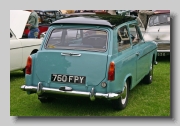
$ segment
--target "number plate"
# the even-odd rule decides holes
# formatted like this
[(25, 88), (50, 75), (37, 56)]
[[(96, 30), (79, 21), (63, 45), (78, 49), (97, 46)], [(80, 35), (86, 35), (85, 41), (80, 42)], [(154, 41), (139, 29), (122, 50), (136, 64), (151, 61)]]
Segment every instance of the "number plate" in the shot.
[(166, 54), (164, 53), (158, 53), (158, 56), (166, 56)]
[(86, 77), (85, 76), (81, 76), (69, 75), (55, 74), (51, 74), (51, 81), (57, 82), (70, 83), (76, 83), (85, 84), (86, 80)]

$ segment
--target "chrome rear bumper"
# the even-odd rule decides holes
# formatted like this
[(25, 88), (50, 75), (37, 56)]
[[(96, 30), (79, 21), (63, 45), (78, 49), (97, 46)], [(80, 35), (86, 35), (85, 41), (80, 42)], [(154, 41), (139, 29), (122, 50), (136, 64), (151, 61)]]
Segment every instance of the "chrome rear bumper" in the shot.
[[(22, 85), (21, 88), (23, 91), (30, 91), (35, 92), (39, 95), (43, 94), (44, 93), (59, 94), (71, 95), (80, 96), (85, 96), (90, 97), (91, 102), (92, 101), (96, 99), (94, 98), (100, 98), (113, 99), (117, 99), (121, 96), (122, 92), (118, 93), (109, 93), (105, 94), (101, 93), (95, 93), (95, 91), (93, 87), (90, 92), (74, 91), (72, 90), (63, 90), (51, 88), (43, 87), (42, 83), (40, 82), (39, 82), (37, 87), (35, 86), (30, 86)], [(64, 89), (66, 88), (69, 89), (72, 87), (64, 87)]]

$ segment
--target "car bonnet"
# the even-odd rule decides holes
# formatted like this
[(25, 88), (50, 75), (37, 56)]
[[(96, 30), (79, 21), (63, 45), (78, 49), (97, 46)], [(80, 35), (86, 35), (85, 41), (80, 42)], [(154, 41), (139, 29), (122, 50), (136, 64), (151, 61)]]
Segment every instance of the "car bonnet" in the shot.
[(10, 28), (13, 32), (15, 34), (16, 38), (22, 38), (23, 33), (25, 28), (25, 26), (28, 20), (29, 16), (31, 12), (26, 11), (22, 10), (10, 10)]

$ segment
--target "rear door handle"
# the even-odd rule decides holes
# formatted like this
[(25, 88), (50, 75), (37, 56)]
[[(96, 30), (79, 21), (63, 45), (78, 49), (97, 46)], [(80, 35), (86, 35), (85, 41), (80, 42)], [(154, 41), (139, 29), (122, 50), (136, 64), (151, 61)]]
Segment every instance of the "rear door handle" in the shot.
[(61, 53), (61, 55), (66, 56), (81, 56), (81, 54), (73, 53)]

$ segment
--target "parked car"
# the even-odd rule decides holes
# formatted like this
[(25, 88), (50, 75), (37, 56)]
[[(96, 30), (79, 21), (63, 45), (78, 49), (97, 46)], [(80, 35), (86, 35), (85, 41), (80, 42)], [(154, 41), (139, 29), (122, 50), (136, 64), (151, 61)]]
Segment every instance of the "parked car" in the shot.
[(152, 41), (152, 40), (158, 43), (158, 48), (157, 53), (158, 51), (158, 56), (166, 56), (170, 55), (170, 10), (156, 10), (157, 13), (158, 11), (158, 13), (149, 17), (148, 23), (145, 35), (144, 34), (144, 39), (148, 41)]
[[(37, 53), (28, 57), (26, 70), (25, 85), (20, 86), (23, 91), (27, 91), (28, 94), (37, 93), (40, 102), (48, 102), (54, 98), (58, 98), (59, 95), (65, 95), (84, 96), (89, 97), (92, 101), (99, 98), (103, 98), (111, 100), (114, 109), (123, 110), (128, 104), (129, 91), (135, 87), (141, 80), (148, 84), (152, 83), (153, 77), (153, 65), (156, 64), (157, 48), (157, 44), (153, 41), (149, 42), (145, 42), (142, 35), (135, 17), (131, 17), (111, 15), (92, 15), (88, 17), (70, 17), (58, 20), (52, 23), (46, 34), (40, 49)], [(92, 34), (84, 36), (83, 32), (90, 31)], [(72, 30), (75, 31), (76, 35), (72, 38)]]
[(22, 37), (25, 26), (30, 14), (30, 12), (21, 10), (10, 10), (10, 71), (18, 70), (23, 69), (21, 70), (25, 70), (26, 62), (29, 55), (36, 53), (39, 49), (40, 45), (42, 42), (42, 40), (40, 39), (22, 39)]
[[(51, 23), (65, 16), (60, 10), (33, 10), (38, 14), (39, 18), (39, 28), (40, 32), (39, 33), (38, 38), (40, 38), (40, 34), (46, 31), (47, 31), (48, 28)], [(25, 26), (24, 35), (23, 33), (23, 38), (28, 38), (29, 29), (26, 27)]]

